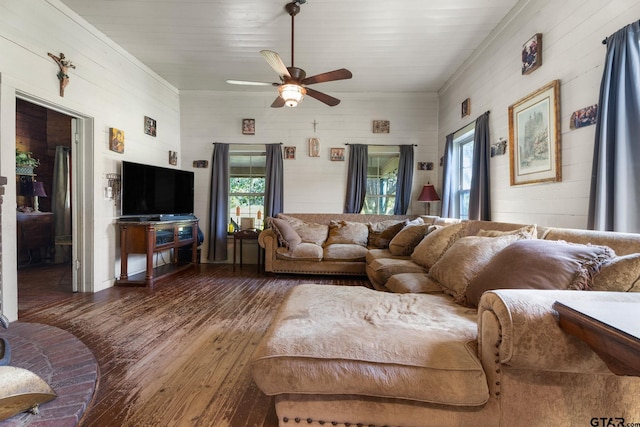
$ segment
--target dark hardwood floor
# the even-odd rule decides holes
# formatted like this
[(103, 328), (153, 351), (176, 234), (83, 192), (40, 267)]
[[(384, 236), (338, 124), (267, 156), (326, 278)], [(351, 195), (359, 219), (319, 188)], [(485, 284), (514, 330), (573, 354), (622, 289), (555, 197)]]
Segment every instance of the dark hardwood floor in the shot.
[[(73, 294), (64, 289), (46, 294), (37, 292), (38, 285), (32, 282), (25, 290), (19, 289), (19, 315), (21, 321), (43, 323), (59, 327), (73, 333), (92, 350), (100, 366), (100, 379), (94, 401), (81, 422), (81, 426), (184, 426), (277, 427), (277, 421), (272, 398), (264, 395), (252, 382), (248, 363), (254, 348), (265, 332), (285, 294), (292, 287), (302, 283), (338, 284), (350, 286), (370, 286), (366, 278), (319, 276), (267, 276), (256, 274), (256, 265), (247, 265), (233, 273), (230, 265), (202, 264), (156, 284), (155, 289), (137, 288), (112, 288), (93, 294)], [(51, 286), (53, 273), (34, 275), (42, 279), (40, 286)]]

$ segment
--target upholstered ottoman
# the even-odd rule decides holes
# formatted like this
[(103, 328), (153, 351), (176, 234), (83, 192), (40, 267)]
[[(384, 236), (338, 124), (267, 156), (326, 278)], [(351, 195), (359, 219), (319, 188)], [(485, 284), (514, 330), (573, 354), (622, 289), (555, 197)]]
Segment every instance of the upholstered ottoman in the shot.
[[(360, 287), (304, 284), (293, 288), (284, 300), (269, 329), (255, 350), (251, 363), (252, 375), (259, 388), (267, 395), (287, 395), (286, 404), (276, 408), (281, 422), (293, 415), (284, 413), (298, 394), (306, 401), (314, 396), (335, 397), (340, 401), (347, 395), (387, 399), (399, 399), (418, 404), (451, 405), (461, 407), (478, 407), (486, 403), (489, 397), (486, 377), (477, 354), (477, 330), (476, 311), (455, 304), (448, 295), (402, 294), (386, 293)], [(335, 421), (341, 414), (327, 413), (324, 420), (312, 419), (320, 424)], [(368, 414), (368, 423), (380, 421), (382, 414)]]

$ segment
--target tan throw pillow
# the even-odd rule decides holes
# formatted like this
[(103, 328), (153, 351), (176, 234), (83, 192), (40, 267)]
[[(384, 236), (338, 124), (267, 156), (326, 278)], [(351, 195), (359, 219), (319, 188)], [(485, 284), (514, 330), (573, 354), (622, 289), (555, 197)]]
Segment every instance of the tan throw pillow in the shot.
[(367, 246), (368, 235), (369, 231), (368, 225), (365, 223), (342, 221), (330, 221), (329, 228), (328, 238), (325, 243), (325, 246), (333, 244), (356, 244), (365, 247)]
[(419, 225), (409, 225), (403, 228), (389, 243), (389, 250), (393, 256), (406, 256), (411, 254), (416, 246), (424, 237), (432, 226), (427, 224), (423, 224)]
[(483, 237), (475, 236), (463, 237), (456, 241), (432, 267), (429, 271), (429, 275), (440, 283), (444, 292), (451, 296), (459, 303), (464, 304), (465, 291), (471, 280), (477, 276), (493, 257), (505, 248), (519, 239), (521, 235), (508, 235), (499, 237)]
[(376, 248), (383, 249), (382, 247), (378, 247), (376, 242), (382, 232), (384, 232), (387, 228), (397, 226), (401, 223), (400, 230), (403, 225), (404, 227), (403, 221), (397, 220), (386, 220), (367, 224), (369, 229), (368, 242), (368, 246)]
[(319, 245), (323, 245), (328, 236), (328, 225), (306, 222), (294, 217), (289, 216), (282, 214), (278, 214), (278, 218), (288, 221), (301, 238), (304, 243), (313, 243)]
[(436, 228), (426, 236), (415, 248), (411, 256), (412, 261), (428, 270), (435, 264), (453, 243), (466, 234), (467, 223), (460, 223), (446, 226), (432, 226)]
[(408, 221), (402, 221), (392, 226), (388, 227), (380, 233), (378, 237), (375, 242), (375, 246), (379, 248), (388, 248), (391, 241), (408, 223)]
[(640, 253), (631, 254), (617, 257), (602, 266), (601, 270), (594, 278), (591, 289), (595, 291), (637, 292), (640, 291)]
[(586, 245), (569, 243), (561, 241), (534, 239), (516, 241), (504, 249), (493, 258), (480, 274), (474, 278), (466, 289), (466, 302), (477, 307), (481, 296), (485, 291), (497, 289), (589, 289), (594, 276), (604, 264), (615, 257), (615, 252), (606, 246)]
[(530, 225), (514, 230), (509, 231), (489, 230), (481, 229), (477, 234), (477, 236), (486, 237), (497, 237), (507, 235), (520, 234), (524, 234), (528, 236), (533, 239), (537, 239), (537, 225)]
[(301, 238), (288, 221), (282, 219), (269, 217), (268, 221), (271, 225), (278, 238), (280, 245), (286, 248), (290, 251), (293, 251), (296, 247), (296, 246), (302, 242)]

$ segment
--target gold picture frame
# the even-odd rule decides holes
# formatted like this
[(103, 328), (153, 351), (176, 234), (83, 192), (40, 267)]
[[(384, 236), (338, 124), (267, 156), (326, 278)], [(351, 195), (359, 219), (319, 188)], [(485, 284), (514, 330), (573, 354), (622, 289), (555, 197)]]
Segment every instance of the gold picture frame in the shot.
[(554, 80), (543, 87), (528, 95), (509, 107), (509, 132), (510, 182), (511, 186), (518, 185), (545, 182), (561, 182), (561, 140), (560, 117), (560, 80)]
[(125, 140), (125, 136), (124, 131), (116, 128), (109, 128), (109, 148), (110, 150), (121, 154), (124, 153)]

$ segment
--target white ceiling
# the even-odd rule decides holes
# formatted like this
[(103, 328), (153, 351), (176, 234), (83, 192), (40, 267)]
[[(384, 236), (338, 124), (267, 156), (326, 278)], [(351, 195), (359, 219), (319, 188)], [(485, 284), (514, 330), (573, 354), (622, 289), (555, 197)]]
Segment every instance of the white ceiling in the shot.
[[(351, 80), (325, 83), (313, 87), (324, 92), (430, 92), (437, 91), (463, 63), (514, 6), (518, 0), (308, 0), (295, 19), (295, 65), (305, 70), (308, 76), (340, 68), (348, 68), (354, 74)], [(287, 66), (291, 65), (291, 18), (284, 9), (287, 0), (60, 0), (65, 4), (157, 73), (179, 89), (242, 90), (257, 90), (253, 87), (228, 85), (226, 79), (277, 82), (278, 78), (260, 54), (259, 50), (268, 49), (278, 52)]]

